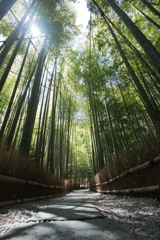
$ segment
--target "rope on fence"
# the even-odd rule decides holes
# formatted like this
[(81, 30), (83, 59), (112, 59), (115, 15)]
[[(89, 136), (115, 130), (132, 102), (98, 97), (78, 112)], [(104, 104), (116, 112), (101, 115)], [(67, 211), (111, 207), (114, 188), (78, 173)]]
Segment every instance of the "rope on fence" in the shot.
[(25, 180), (12, 177), (0, 175), (0, 182), (9, 183), (13, 184), (24, 185), (26, 184), (34, 186), (38, 186), (46, 188), (60, 188), (58, 189), (64, 188), (68, 188), (65, 186), (57, 186), (44, 184), (31, 181), (29, 181)]
[[(133, 173), (138, 172), (145, 169), (150, 167), (155, 164), (159, 164), (160, 162), (160, 156), (158, 156), (152, 160), (149, 161), (138, 166), (128, 170), (112, 179), (109, 180), (109, 181), (101, 183), (98, 183), (90, 186), (91, 188), (94, 187), (106, 185), (122, 178), (123, 178), (128, 175)], [(118, 191), (120, 190), (116, 190), (114, 191)]]
[(65, 193), (60, 193), (62, 194), (57, 194), (45, 196), (30, 198), (21, 199), (15, 200), (10, 201), (0, 202), (0, 208), (2, 207), (18, 204), (28, 202), (40, 200), (47, 199), (63, 195)]
[(107, 191), (103, 190), (95, 190), (98, 192), (103, 193), (107, 193), (109, 194), (114, 193), (114, 194), (121, 193), (125, 193), (123, 194), (128, 193), (140, 193), (151, 192), (160, 190), (160, 185), (155, 185), (153, 186), (146, 187), (136, 188), (130, 189), (114, 190), (105, 190)]

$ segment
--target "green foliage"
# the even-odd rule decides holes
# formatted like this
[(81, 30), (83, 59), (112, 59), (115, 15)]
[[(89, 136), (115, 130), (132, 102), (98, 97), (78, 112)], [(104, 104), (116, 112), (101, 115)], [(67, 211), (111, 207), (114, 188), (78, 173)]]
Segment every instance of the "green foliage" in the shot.
[(76, 127), (75, 134), (75, 141), (74, 141), (72, 146), (73, 162), (73, 167), (74, 169), (72, 177), (75, 183), (79, 178), (79, 182), (82, 183), (86, 181), (86, 179), (90, 179), (91, 176), (93, 176), (92, 171), (91, 164), (89, 156), (90, 146), (90, 132), (88, 126), (89, 122), (85, 119), (80, 119), (76, 121), (75, 120)]
[(69, 5), (66, 0), (63, 0), (57, 1), (50, 0), (46, 2), (42, 1), (38, 9), (37, 16), (36, 20), (35, 21), (37, 25), (41, 30), (44, 34), (48, 36), (49, 44), (60, 45), (58, 46), (65, 44), (66, 45), (68, 41), (70, 41), (73, 35), (77, 34), (77, 30), (74, 23), (75, 23), (75, 16), (74, 12), (70, 9)]

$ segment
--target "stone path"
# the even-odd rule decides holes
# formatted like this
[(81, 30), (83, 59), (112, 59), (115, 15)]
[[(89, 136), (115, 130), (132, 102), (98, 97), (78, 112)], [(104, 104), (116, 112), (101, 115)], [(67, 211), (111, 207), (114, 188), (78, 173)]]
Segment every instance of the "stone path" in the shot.
[(47, 205), (34, 214), (28, 219), (27, 223), (22, 223), (12, 228), (4, 235), (0, 237), (0, 239), (25, 240), (47, 240), (51, 239), (62, 240), (80, 240), (84, 239), (89, 240), (118, 240), (122, 239), (125, 240), (132, 239), (132, 240), (136, 239), (134, 234), (131, 233), (117, 221), (114, 219), (109, 218), (93, 204), (84, 200), (89, 192), (86, 190), (81, 190), (79, 191), (74, 191), (63, 198), (59, 202), (55, 203), (50, 200), (50, 204)]

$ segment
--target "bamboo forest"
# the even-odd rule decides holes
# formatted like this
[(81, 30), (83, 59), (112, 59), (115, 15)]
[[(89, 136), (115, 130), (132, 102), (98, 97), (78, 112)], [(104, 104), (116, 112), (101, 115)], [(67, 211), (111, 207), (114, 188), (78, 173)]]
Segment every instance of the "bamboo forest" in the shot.
[[(0, 138), (0, 180), (4, 176), (44, 184), (77, 188), (90, 185), (93, 190), (104, 191), (118, 191), (122, 189), (147, 188), (151, 191), (159, 190), (160, 174), (160, 46), (160, 0), (85, 0), (88, 17), (85, 29), (77, 20), (78, 9), (81, 1), (73, 0), (0, 0)], [(84, 13), (81, 19), (86, 18)]]

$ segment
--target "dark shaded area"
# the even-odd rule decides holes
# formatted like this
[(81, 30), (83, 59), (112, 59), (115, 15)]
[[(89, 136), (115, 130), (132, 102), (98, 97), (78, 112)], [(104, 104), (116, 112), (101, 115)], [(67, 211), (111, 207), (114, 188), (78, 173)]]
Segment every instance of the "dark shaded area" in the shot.
[(49, 188), (38, 186), (32, 186), (26, 183), (25, 185), (12, 184), (6, 183), (2, 183), (1, 181), (0, 186), (0, 200), (1, 202), (10, 200), (14, 200), (21, 199), (37, 197), (44, 196), (52, 195), (54, 196), (60, 194), (66, 194), (66, 193), (71, 191), (71, 189), (67, 188), (53, 188), (47, 187)]

